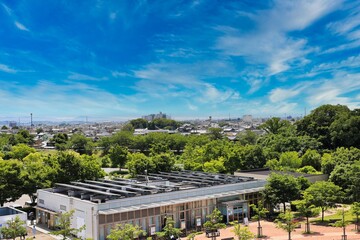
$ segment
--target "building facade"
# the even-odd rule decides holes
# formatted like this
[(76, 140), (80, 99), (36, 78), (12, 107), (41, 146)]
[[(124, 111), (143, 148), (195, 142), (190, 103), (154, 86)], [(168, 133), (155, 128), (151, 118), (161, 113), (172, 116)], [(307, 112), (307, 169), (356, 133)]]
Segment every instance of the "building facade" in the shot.
[(175, 227), (187, 230), (196, 228), (201, 229), (207, 217), (216, 207), (222, 212), (225, 222), (241, 221), (250, 215), (249, 204), (256, 202), (259, 197), (259, 191), (263, 189), (265, 181), (251, 178), (220, 174), (213, 174), (185, 171), (168, 173), (150, 174), (146, 176), (140, 176), (136, 179), (129, 180), (119, 179), (78, 182), (73, 182), (69, 184), (57, 184), (54, 188), (38, 190), (37, 224), (45, 224), (52, 229), (56, 224), (57, 215), (62, 212), (74, 210), (72, 226), (79, 228), (86, 224), (86, 229), (77, 236), (83, 238), (104, 239), (117, 224), (129, 223), (140, 226), (150, 236), (162, 230), (168, 218), (175, 220)]

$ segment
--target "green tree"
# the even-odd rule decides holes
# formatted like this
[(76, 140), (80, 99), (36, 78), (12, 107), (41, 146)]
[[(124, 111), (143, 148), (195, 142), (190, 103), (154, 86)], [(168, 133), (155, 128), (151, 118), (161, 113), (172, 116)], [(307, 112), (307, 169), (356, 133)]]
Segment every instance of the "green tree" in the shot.
[(35, 153), (37, 151), (33, 148), (28, 146), (29, 145), (23, 144), (19, 144), (17, 145), (12, 147), (12, 149), (10, 153), (8, 154), (12, 157), (10, 158), (21, 160), (31, 153)]
[(276, 222), (277, 223), (276, 227), (285, 230), (288, 234), (288, 240), (291, 240), (291, 234), (295, 229), (298, 225), (299, 224), (295, 221), (294, 220), (294, 215), (290, 212), (292, 211), (286, 211), (285, 213), (281, 213), (279, 216), (279, 217)]
[(68, 147), (68, 143), (69, 139), (67, 134), (65, 133), (58, 133), (54, 135), (50, 141), (50, 143), (54, 145), (57, 150), (66, 150)]
[(256, 145), (248, 145), (241, 147), (241, 148), (239, 152), (240, 169), (245, 170), (263, 168), (266, 163), (266, 158), (265, 154), (263, 150), (260, 146)]
[(26, 225), (25, 221), (22, 221), (19, 216), (14, 217), (16, 218), (7, 221), (6, 224), (8, 226), (4, 226), (0, 228), (0, 235), (1, 235), (6, 239), (14, 239), (14, 240), (18, 237), (20, 237), (21, 240), (21, 237), (25, 236), (27, 232), (25, 227)]
[(121, 131), (133, 132), (132, 133), (134, 132), (134, 128), (133, 125), (129, 124), (125, 124), (121, 129)]
[[(226, 224), (222, 223), (223, 217), (219, 209), (215, 208), (212, 212), (212, 213), (206, 216), (207, 220), (204, 224), (204, 228), (207, 229), (205, 230), (212, 233), (218, 231), (218, 229), (225, 228), (226, 226)], [(212, 239), (216, 239), (216, 235), (212, 235)]]
[(300, 216), (305, 217), (306, 219), (305, 231), (306, 233), (310, 233), (311, 232), (310, 227), (310, 223), (309, 218), (317, 216), (319, 214), (319, 210), (311, 202), (311, 197), (310, 195), (306, 195), (303, 199), (299, 200), (296, 200), (291, 203), (296, 206), (298, 213), (299, 211)]
[(166, 221), (165, 227), (163, 228), (161, 232), (157, 232), (156, 235), (161, 238), (166, 240), (175, 238), (176, 239), (180, 236), (181, 232), (181, 229), (175, 227), (175, 223), (173, 219), (172, 218), (168, 218)]
[(121, 169), (125, 165), (127, 158), (128, 151), (127, 149), (116, 144), (110, 148), (109, 155), (109, 157), (112, 163), (112, 167), (118, 167)]
[(331, 126), (333, 122), (339, 118), (344, 115), (349, 115), (350, 111), (347, 106), (341, 105), (331, 105), (323, 105), (313, 110), (310, 114), (306, 116), (302, 119), (296, 122), (298, 132), (302, 135), (307, 135), (314, 138), (319, 140), (323, 145), (327, 149), (331, 149), (335, 147), (332, 142), (331, 131)]
[(316, 169), (314, 167), (310, 166), (305, 166), (303, 167), (302, 167), (296, 170), (296, 172), (308, 174), (321, 174), (321, 172), (316, 171)]
[(350, 190), (349, 186), (351, 185), (351, 181), (352, 169), (350, 164), (342, 164), (335, 166), (334, 170), (331, 173), (329, 177), (329, 181), (333, 182), (336, 185), (340, 187), (345, 190)]
[(342, 199), (343, 195), (342, 189), (338, 186), (331, 182), (319, 181), (313, 184), (307, 189), (304, 192), (304, 198), (308, 198), (310, 203), (311, 204), (317, 207), (321, 207), (322, 217), (322, 221), (324, 221), (324, 212), (330, 207), (334, 207), (336, 203), (340, 201)]
[(278, 134), (282, 129), (290, 124), (289, 122), (285, 120), (281, 120), (281, 119), (277, 117), (273, 117), (265, 121), (259, 128), (264, 130), (266, 133), (271, 134)]
[(358, 232), (360, 232), (359, 223), (360, 207), (360, 202), (354, 202), (351, 206), (351, 211), (356, 217), (355, 230)]
[(36, 131), (36, 133), (39, 134), (45, 131), (40, 127), (41, 128), (37, 128)]
[(32, 135), (30, 134), (28, 130), (22, 129), (17, 133), (15, 135), (15, 141), (11, 144), (13, 145), (20, 144), (18, 143), (31, 144), (29, 145), (33, 144), (34, 140)]
[(263, 236), (261, 223), (261, 219), (265, 218), (267, 213), (269, 212), (264, 206), (263, 202), (261, 201), (259, 201), (257, 205), (259, 206), (254, 205), (256, 204), (251, 204), (250, 206), (253, 210), (255, 214), (253, 216), (254, 219), (258, 221), (257, 234), (257, 238), (261, 238)]
[(80, 180), (96, 180), (105, 176), (105, 172), (101, 169), (102, 164), (101, 159), (97, 157), (99, 156), (94, 155), (88, 156), (90, 155), (81, 155), (80, 158), (80, 164), (81, 168), (80, 177), (79, 175)]
[(332, 155), (328, 153), (324, 153), (321, 159), (321, 171), (325, 174), (331, 174), (335, 166), (335, 161), (332, 157)]
[(356, 115), (355, 116), (352, 112), (347, 114), (343, 114), (336, 119), (330, 126), (330, 133), (332, 144), (335, 147), (342, 147), (340, 146), (349, 147), (356, 147), (360, 148), (360, 116)]
[(358, 161), (351, 165), (351, 175), (350, 177), (351, 183), (349, 187), (349, 191), (348, 191), (350, 195), (350, 199), (353, 201), (359, 202), (360, 200), (360, 161)]
[(170, 172), (173, 168), (175, 163), (175, 159), (173, 154), (171, 153), (161, 153), (151, 157), (151, 160), (155, 167), (154, 171), (157, 172)]
[(46, 188), (51, 187), (52, 183), (57, 171), (53, 166), (48, 165), (46, 159), (48, 157), (38, 152), (36, 153), (32, 153), (27, 156), (23, 159), (23, 172), (22, 176), (23, 180), (23, 193), (28, 194), (33, 204), (35, 203), (36, 197), (36, 193), (37, 189)]
[(71, 181), (76, 181), (88, 179), (96, 179), (100, 178), (104, 176), (104, 172), (101, 168), (101, 160), (95, 156), (81, 155), (73, 151), (65, 151), (57, 152), (50, 156), (54, 164), (58, 166), (57, 173), (55, 177), (55, 181), (62, 183), (67, 183)]
[(130, 121), (130, 124), (134, 127), (132, 128), (139, 129), (143, 129), (148, 127), (148, 121), (144, 119), (140, 118), (136, 118), (138, 119), (134, 119)]
[(346, 213), (344, 209), (344, 208), (338, 213), (340, 213), (342, 217), (341, 220), (336, 221), (336, 222), (332, 225), (336, 227), (340, 227), (344, 230), (343, 231), (342, 239), (346, 240), (347, 239), (346, 230), (346, 226), (350, 224), (351, 223), (350, 221), (346, 221), (345, 218), (345, 213)]
[(148, 157), (142, 153), (130, 153), (132, 154), (128, 154), (128, 159), (126, 165), (127, 169), (128, 169), (130, 174), (134, 177), (139, 174), (144, 174), (147, 172), (146, 171), (150, 173), (151, 172), (155, 172), (156, 167), (151, 158)]
[(250, 145), (255, 145), (257, 141), (258, 137), (259, 138), (257, 134), (254, 132), (250, 130), (247, 130), (238, 134), (237, 135), (237, 139), (239, 140), (240, 144), (245, 146), (245, 145), (249, 144)]
[(255, 235), (250, 231), (248, 227), (241, 227), (241, 224), (239, 223), (235, 224), (234, 225), (234, 229), (233, 227), (232, 232), (236, 235), (238, 240), (250, 240), (254, 239)]
[(290, 175), (286, 174), (280, 174), (272, 173), (268, 179), (268, 181), (263, 192), (265, 200), (268, 204), (273, 205), (277, 203), (283, 203), (284, 213), (286, 210), (286, 203), (298, 199), (300, 195), (300, 187), (299, 183), (296, 178)]
[(7, 202), (12, 202), (18, 199), (22, 196), (23, 192), (22, 164), (19, 160), (4, 160), (0, 159), (0, 206), (3, 206)]
[(93, 148), (93, 144), (90, 139), (86, 138), (84, 135), (80, 134), (75, 134), (73, 135), (72, 135), (69, 141), (70, 147), (72, 149), (80, 154), (86, 154), (91, 155), (92, 153)]
[(58, 236), (61, 235), (63, 240), (65, 240), (70, 237), (79, 233), (80, 233), (85, 230), (86, 226), (84, 225), (80, 227), (76, 228), (72, 228), (71, 223), (73, 218), (74, 210), (70, 210), (72, 211), (61, 213), (60, 212), (57, 216), (57, 221), (56, 227), (60, 229), (56, 231), (54, 231), (51, 233)]
[(110, 240), (120, 240), (118, 239), (125, 240), (132, 240), (136, 238), (139, 238), (139, 236), (144, 235), (147, 233), (138, 226), (139, 225), (125, 224), (117, 224), (115, 228), (111, 229), (110, 235), (109, 233), (106, 238)]
[(299, 157), (297, 152), (293, 151), (291, 152), (285, 152), (280, 155), (280, 157), (279, 162), (281, 166), (290, 168), (291, 169), (296, 169), (300, 167), (301, 165), (301, 160)]
[(321, 156), (316, 150), (312, 150), (308, 149), (302, 157), (301, 159), (302, 161), (302, 166), (311, 166), (317, 170), (318, 171), (320, 171), (321, 167)]
[(223, 137), (222, 133), (222, 129), (220, 128), (208, 128), (208, 131), (210, 139), (213, 140), (222, 139)]
[(126, 131), (120, 131), (110, 137), (111, 146), (116, 144), (120, 146), (129, 148), (130, 150), (133, 146), (134, 142), (134, 137), (132, 132)]
[(222, 157), (220, 157), (216, 160), (212, 160), (204, 163), (203, 167), (203, 171), (205, 172), (216, 173), (225, 173), (226, 171), (226, 169), (224, 165), (224, 158)]

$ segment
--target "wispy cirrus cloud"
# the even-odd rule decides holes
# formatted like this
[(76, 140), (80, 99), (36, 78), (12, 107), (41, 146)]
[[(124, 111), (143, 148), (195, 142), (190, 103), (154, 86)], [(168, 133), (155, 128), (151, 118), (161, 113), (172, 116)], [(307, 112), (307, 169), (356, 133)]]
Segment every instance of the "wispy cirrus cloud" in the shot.
[(18, 28), (20, 30), (25, 31), (29, 31), (29, 29), (23, 24), (18, 21), (17, 18), (14, 13), (12, 9), (6, 5), (2, 3), (1, 4), (3, 8), (4, 8), (6, 12), (13, 22), (17, 29)]
[(246, 33), (233, 28), (219, 26), (218, 30), (224, 34), (217, 39), (216, 48), (224, 52), (224, 54), (231, 56), (243, 56), (250, 64), (263, 64), (267, 66), (267, 74), (272, 75), (280, 73), (287, 70), (295, 63), (299, 63), (299, 59), (305, 58), (308, 53), (312, 51), (312, 47), (307, 46), (307, 41), (305, 38), (293, 37), (288, 34), (294, 31), (298, 31), (304, 29), (323, 16), (332, 11), (339, 5), (340, 1), (320, 0), (322, 1), (299, 1), (295, 2), (289, 1), (275, 1), (272, 9), (259, 11), (256, 15), (250, 15), (251, 19), (256, 25), (254, 30)]
[(74, 80), (78, 80), (93, 81), (101, 81), (108, 80), (108, 78), (106, 77), (96, 77), (84, 74), (76, 73), (75, 72), (71, 73), (68, 77), (68, 79)]
[(290, 100), (291, 99), (296, 98), (300, 95), (304, 93), (313, 83), (311, 82), (301, 82), (301, 83), (289, 88), (275, 88), (270, 91), (269, 96), (269, 100), (274, 103), (276, 103)]
[(355, 74), (344, 72), (338, 72), (331, 78), (327, 78), (316, 82), (315, 87), (309, 88), (307, 91), (307, 97), (306, 99), (309, 105), (314, 106), (318, 106), (322, 104), (342, 104), (347, 105), (351, 108), (360, 108), (360, 102), (353, 99), (349, 94), (359, 92), (360, 90), (360, 74), (355, 72)]
[(14, 22), (14, 23), (17, 28), (23, 31), (29, 31), (29, 29), (21, 23), (17, 21)]
[(346, 40), (334, 47), (325, 50), (324, 53), (332, 53), (345, 50), (356, 48), (360, 46), (360, 28), (359, 30), (360, 22), (360, 4), (357, 2), (353, 2), (341, 10), (346, 13), (345, 17), (339, 20), (331, 22), (326, 26), (329, 31), (334, 35), (346, 38)]
[(121, 96), (114, 95), (102, 89), (92, 85), (75, 82), (64, 84), (58, 84), (47, 81), (39, 81), (34, 86), (26, 87), (19, 84), (12, 84), (2, 83), (3, 88), (0, 91), (0, 99), (4, 106), (12, 106), (17, 105), (16, 109), (9, 107), (4, 107), (8, 115), (20, 115), (31, 111), (39, 115), (49, 114), (50, 115), (56, 116), (56, 112), (60, 109), (66, 109), (67, 115), (72, 116), (86, 115), (107, 116), (109, 112), (116, 112), (120, 115), (124, 113), (133, 114), (137, 112), (136, 107), (124, 101)]
[(7, 65), (3, 64), (0, 64), (0, 71), (8, 73), (17, 73), (17, 70), (12, 68)]

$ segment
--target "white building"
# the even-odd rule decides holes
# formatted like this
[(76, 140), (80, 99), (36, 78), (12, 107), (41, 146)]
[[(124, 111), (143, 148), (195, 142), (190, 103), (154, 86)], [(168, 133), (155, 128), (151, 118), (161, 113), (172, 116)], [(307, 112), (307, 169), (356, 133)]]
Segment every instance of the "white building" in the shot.
[(245, 217), (249, 217), (249, 209), (248, 204), (255, 203), (259, 197), (258, 192), (264, 188), (265, 180), (256, 180), (252, 178), (221, 174), (213, 174), (198, 172), (182, 171), (167, 173), (163, 172), (156, 174), (141, 175), (136, 179), (129, 180), (121, 179), (75, 182), (68, 184), (57, 184), (54, 188), (38, 190), (37, 220), (38, 224), (46, 224), (50, 229), (56, 225), (56, 215), (60, 212), (74, 210), (74, 215), (72, 226), (79, 228), (85, 224), (87, 229), (77, 235), (82, 238), (105, 239), (116, 224), (127, 223), (138, 225), (150, 235), (154, 235), (156, 231), (161, 231), (167, 219), (172, 218), (175, 222), (175, 227), (186, 229), (200, 228), (206, 220), (206, 216), (212, 212), (215, 207), (219, 208), (227, 221), (242, 221)]
[[(7, 221), (15, 219), (16, 215), (17, 216), (23, 221), (26, 222), (27, 218), (27, 213), (11, 207), (0, 207), (0, 228), (3, 227), (7, 226)], [(24, 225), (25, 227), (25, 224)]]

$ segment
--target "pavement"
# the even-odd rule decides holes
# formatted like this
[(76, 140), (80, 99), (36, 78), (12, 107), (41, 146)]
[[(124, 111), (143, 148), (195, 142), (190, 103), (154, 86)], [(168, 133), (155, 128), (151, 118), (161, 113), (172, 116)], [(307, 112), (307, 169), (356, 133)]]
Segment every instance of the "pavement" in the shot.
[[(322, 226), (311, 224), (310, 228), (313, 234), (303, 234), (305, 225), (302, 222), (301, 227), (292, 232), (291, 237), (294, 240), (306, 240), (310, 239), (319, 240), (342, 240), (342, 228)], [(288, 240), (288, 233), (281, 229), (276, 228), (276, 226), (273, 222), (261, 221), (263, 235), (266, 235), (266, 237), (258, 239), (269, 240)], [(360, 234), (354, 231), (355, 226), (353, 224), (346, 227), (346, 234), (348, 240), (360, 240)], [(220, 237), (216, 238), (220, 240), (224, 238), (234, 237), (236, 240), (235, 234), (231, 231), (233, 231), (233, 227), (228, 227), (228, 228), (220, 230)], [(249, 230), (255, 234), (257, 233), (257, 222), (250, 222), (249, 226)], [(196, 235), (195, 240), (211, 240), (204, 235), (206, 234)], [(182, 240), (186, 240), (188, 238), (182, 238)]]

